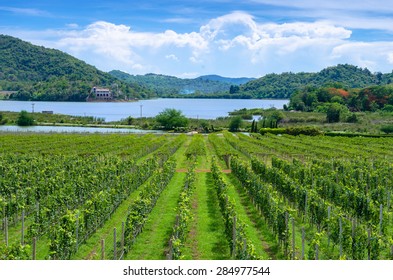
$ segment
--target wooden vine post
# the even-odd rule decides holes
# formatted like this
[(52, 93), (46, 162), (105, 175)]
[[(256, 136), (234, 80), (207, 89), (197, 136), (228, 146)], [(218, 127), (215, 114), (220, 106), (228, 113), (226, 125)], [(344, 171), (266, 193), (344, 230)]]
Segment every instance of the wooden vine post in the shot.
[(101, 239), (101, 260), (105, 260), (105, 240), (103, 239)]
[(24, 243), (24, 223), (25, 215), (25, 211), (23, 208), (22, 213), (22, 219), (21, 234), (21, 244), (23, 247)]
[(342, 233), (343, 233), (342, 226), (342, 219), (340, 216), (339, 221), (339, 246), (340, 258), (341, 260), (343, 248), (342, 241), (343, 238)]
[(237, 235), (236, 230), (236, 216), (234, 216), (233, 219), (233, 234), (232, 241), (233, 239), (232, 244), (232, 255), (233, 259), (235, 259), (236, 253), (236, 233)]
[(124, 246), (125, 242), (125, 225), (123, 221), (122, 224), (122, 228), (121, 243), (122, 252), (121, 253), (121, 259), (125, 258), (124, 257), (125, 247), (124, 249), (125, 244)]
[(292, 220), (292, 260), (296, 259), (295, 258), (295, 223), (294, 218), (290, 219)]
[(113, 245), (114, 247), (114, 260), (118, 259), (117, 258), (117, 249), (116, 234), (116, 226), (113, 231), (113, 235), (114, 241)]

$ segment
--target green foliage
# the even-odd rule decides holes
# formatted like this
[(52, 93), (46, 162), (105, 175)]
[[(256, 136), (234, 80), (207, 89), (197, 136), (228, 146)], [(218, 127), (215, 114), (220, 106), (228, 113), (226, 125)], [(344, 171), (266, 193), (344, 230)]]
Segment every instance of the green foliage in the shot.
[[(218, 77), (204, 76), (193, 79), (183, 79), (171, 76), (155, 74), (137, 75), (132, 75), (116, 70), (115, 70), (108, 73), (111, 75), (126, 83), (135, 84), (148, 88), (154, 92), (160, 97), (166, 96), (167, 97), (173, 96), (174, 97), (179, 96), (183, 97), (198, 96), (208, 94), (214, 94), (221, 92), (227, 92), (233, 84), (239, 81), (228, 78)], [(245, 81), (248, 79), (244, 79), (240, 81)]]
[(85, 101), (89, 94), (92, 86), (102, 86), (111, 88), (118, 98), (148, 98), (155, 95), (150, 90), (135, 84), (125, 84), (107, 73), (98, 70), (94, 67), (63, 52), (53, 49), (36, 46), (13, 37), (4, 35), (0, 35), (0, 87), (4, 90), (16, 92), (10, 95), (10, 99), (25, 100), (60, 101)]
[(29, 260), (31, 252), (30, 251), (30, 246), (26, 245), (27, 246), (23, 246), (19, 244), (13, 244), (7, 247), (4, 242), (0, 242), (0, 260)]
[[(380, 80), (378, 80), (376, 75), (372, 74), (367, 68), (363, 69), (358, 67), (346, 64), (340, 64), (333, 67), (328, 67), (317, 73), (303, 73), (305, 72), (295, 73), (290, 72), (279, 74), (269, 74), (240, 86), (239, 93), (246, 93), (251, 94), (253, 98), (290, 98), (296, 91), (304, 91), (305, 88), (309, 87), (318, 88), (322, 87), (359, 88), (380, 84), (387, 84), (393, 79), (391, 74), (383, 74)], [(309, 107), (315, 99), (315, 96), (310, 96), (308, 100), (303, 104), (299, 102), (295, 104), (299, 107), (293, 109), (302, 111), (307, 108), (300, 109), (302, 106)]]
[(239, 131), (239, 130), (241, 127), (243, 121), (241, 117), (239, 116), (235, 116), (237, 117), (233, 117), (230, 122), (229, 127), (229, 131), (234, 132)]
[(332, 123), (341, 121), (340, 120), (341, 116), (345, 110), (346, 108), (346, 107), (338, 103), (331, 103), (327, 110), (326, 117), (327, 122)]
[(276, 135), (281, 134), (287, 134), (296, 136), (298, 135), (302, 135), (315, 136), (322, 135), (321, 131), (314, 127), (303, 127), (299, 127), (276, 128), (262, 128), (258, 131), (263, 135), (268, 134), (272, 134)]
[(204, 139), (202, 135), (198, 134), (192, 136), (192, 140), (185, 153), (186, 158), (190, 160), (191, 159), (195, 159), (199, 156), (205, 156), (206, 154), (206, 148), (204, 143)]
[(327, 87), (315, 88), (309, 87), (298, 91), (293, 95), (291, 96), (288, 110), (292, 109), (300, 111), (305, 111), (309, 112), (313, 111), (322, 112), (327, 112), (332, 106), (330, 103), (340, 104), (344, 106), (349, 110), (354, 111), (374, 111), (381, 110), (385, 112), (391, 112), (388, 110), (393, 110), (391, 106), (393, 106), (393, 86), (389, 85), (385, 85), (381, 86), (373, 86), (361, 89), (352, 89), (348, 90), (340, 88)]
[(17, 120), (17, 125), (22, 126), (30, 126), (34, 125), (34, 121), (33, 117), (27, 112), (28, 111), (22, 110), (19, 115), (19, 116)]
[(261, 116), (262, 114), (262, 120), (261, 118), (260, 124), (262, 128), (277, 128), (279, 123), (285, 118), (285, 117), (284, 113), (280, 110), (273, 108), (274, 109), (270, 109), (262, 111)]
[(163, 127), (168, 130), (183, 127), (187, 127), (188, 123), (188, 120), (183, 114), (180, 110), (172, 109), (168, 108), (156, 115), (156, 121)]
[(382, 126), (380, 130), (383, 132), (388, 134), (393, 133), (393, 124), (389, 124), (391, 125), (386, 125)]
[(0, 112), (0, 125), (2, 125), (6, 124), (8, 120), (5, 118), (4, 117), (2, 112)]
[(393, 105), (389, 104), (385, 104), (382, 110), (383, 112), (387, 112), (392, 113), (393, 111)]

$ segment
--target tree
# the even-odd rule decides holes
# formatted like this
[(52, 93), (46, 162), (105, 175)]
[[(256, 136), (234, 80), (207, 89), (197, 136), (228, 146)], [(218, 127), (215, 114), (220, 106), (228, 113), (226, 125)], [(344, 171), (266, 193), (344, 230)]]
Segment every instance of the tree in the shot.
[(239, 92), (240, 88), (239, 86), (235, 85), (231, 85), (230, 88), (229, 93), (231, 94), (235, 94)]
[(131, 116), (130, 116), (125, 119), (125, 120), (127, 124), (128, 125), (132, 125), (134, 120)]
[(28, 114), (28, 112), (24, 110), (22, 110), (19, 115), (18, 119), (17, 120), (17, 125), (22, 126), (29, 126), (34, 125), (34, 120), (32, 116)]
[(181, 127), (187, 127), (188, 125), (188, 119), (184, 116), (180, 110), (172, 109), (167, 108), (156, 116), (156, 121), (167, 130)]
[(243, 121), (241, 117), (239, 116), (232, 118), (230, 123), (229, 126), (229, 131), (234, 132), (238, 131), (241, 126), (241, 125)]
[(380, 130), (383, 132), (388, 134), (393, 133), (393, 125), (384, 125), (386, 126), (382, 126)]
[(347, 111), (345, 106), (338, 103), (331, 103), (327, 110), (327, 114), (326, 118), (329, 123), (339, 122), (340, 120), (341, 114)]

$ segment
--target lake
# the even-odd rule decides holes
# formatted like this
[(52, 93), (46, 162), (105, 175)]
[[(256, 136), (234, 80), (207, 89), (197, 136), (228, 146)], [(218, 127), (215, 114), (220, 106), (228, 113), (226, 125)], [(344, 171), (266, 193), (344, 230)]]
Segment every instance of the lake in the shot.
[(24, 101), (0, 101), (0, 111), (8, 111), (19, 112), (23, 110), (30, 112), (52, 111), (56, 114), (63, 114), (77, 116), (91, 116), (100, 118), (104, 118), (106, 122), (120, 120), (129, 116), (136, 117), (154, 117), (165, 109), (170, 108), (181, 110), (186, 117), (204, 119), (214, 119), (227, 116), (229, 112), (245, 108), (249, 109), (256, 108), (269, 108), (274, 107), (278, 109), (282, 109), (284, 104), (288, 104), (290, 100), (264, 99), (260, 99), (256, 100), (252, 99), (152, 99), (150, 100), (142, 100), (134, 102), (64, 102)]
[(144, 133), (149, 133), (160, 134), (164, 131), (156, 130), (148, 130), (132, 129), (116, 128), (94, 127), (84, 127), (62, 126), (29, 126), (25, 127), (19, 126), (11, 126), (5, 125), (0, 127), (0, 132), (29, 132), (52, 133), (131, 133), (135, 133), (139, 134)]

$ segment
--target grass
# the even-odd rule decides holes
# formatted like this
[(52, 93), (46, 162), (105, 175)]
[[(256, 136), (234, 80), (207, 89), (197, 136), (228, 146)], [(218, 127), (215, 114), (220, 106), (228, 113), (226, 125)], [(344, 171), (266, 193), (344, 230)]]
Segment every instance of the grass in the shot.
[(175, 173), (175, 174), (169, 184), (161, 194), (155, 206), (150, 214), (142, 232), (136, 239), (136, 241), (124, 259), (147, 260), (158, 260), (166, 258), (166, 252), (172, 231), (172, 226), (174, 225), (176, 217), (176, 212), (175, 210), (184, 181), (185, 173)]
[(192, 200), (192, 208), (194, 219), (191, 226), (189, 236), (186, 242), (184, 253), (185, 255), (185, 259), (196, 259), (207, 260), (228, 259), (230, 255), (229, 244), (225, 237), (225, 227), (216, 196), (212, 178), (210, 173), (197, 173), (196, 186)]
[[(137, 259), (156, 260), (165, 259), (168, 248), (169, 241), (176, 218), (176, 209), (178, 202), (180, 193), (184, 185), (185, 173), (175, 173), (168, 185), (163, 191), (158, 199), (156, 204), (149, 216), (142, 233), (136, 238), (136, 241), (128, 253), (125, 257), (127, 259)], [(175, 154), (177, 161), (176, 169), (187, 167), (187, 162), (184, 154), (191, 140), (189, 137), (185, 143), (181, 146)]]

